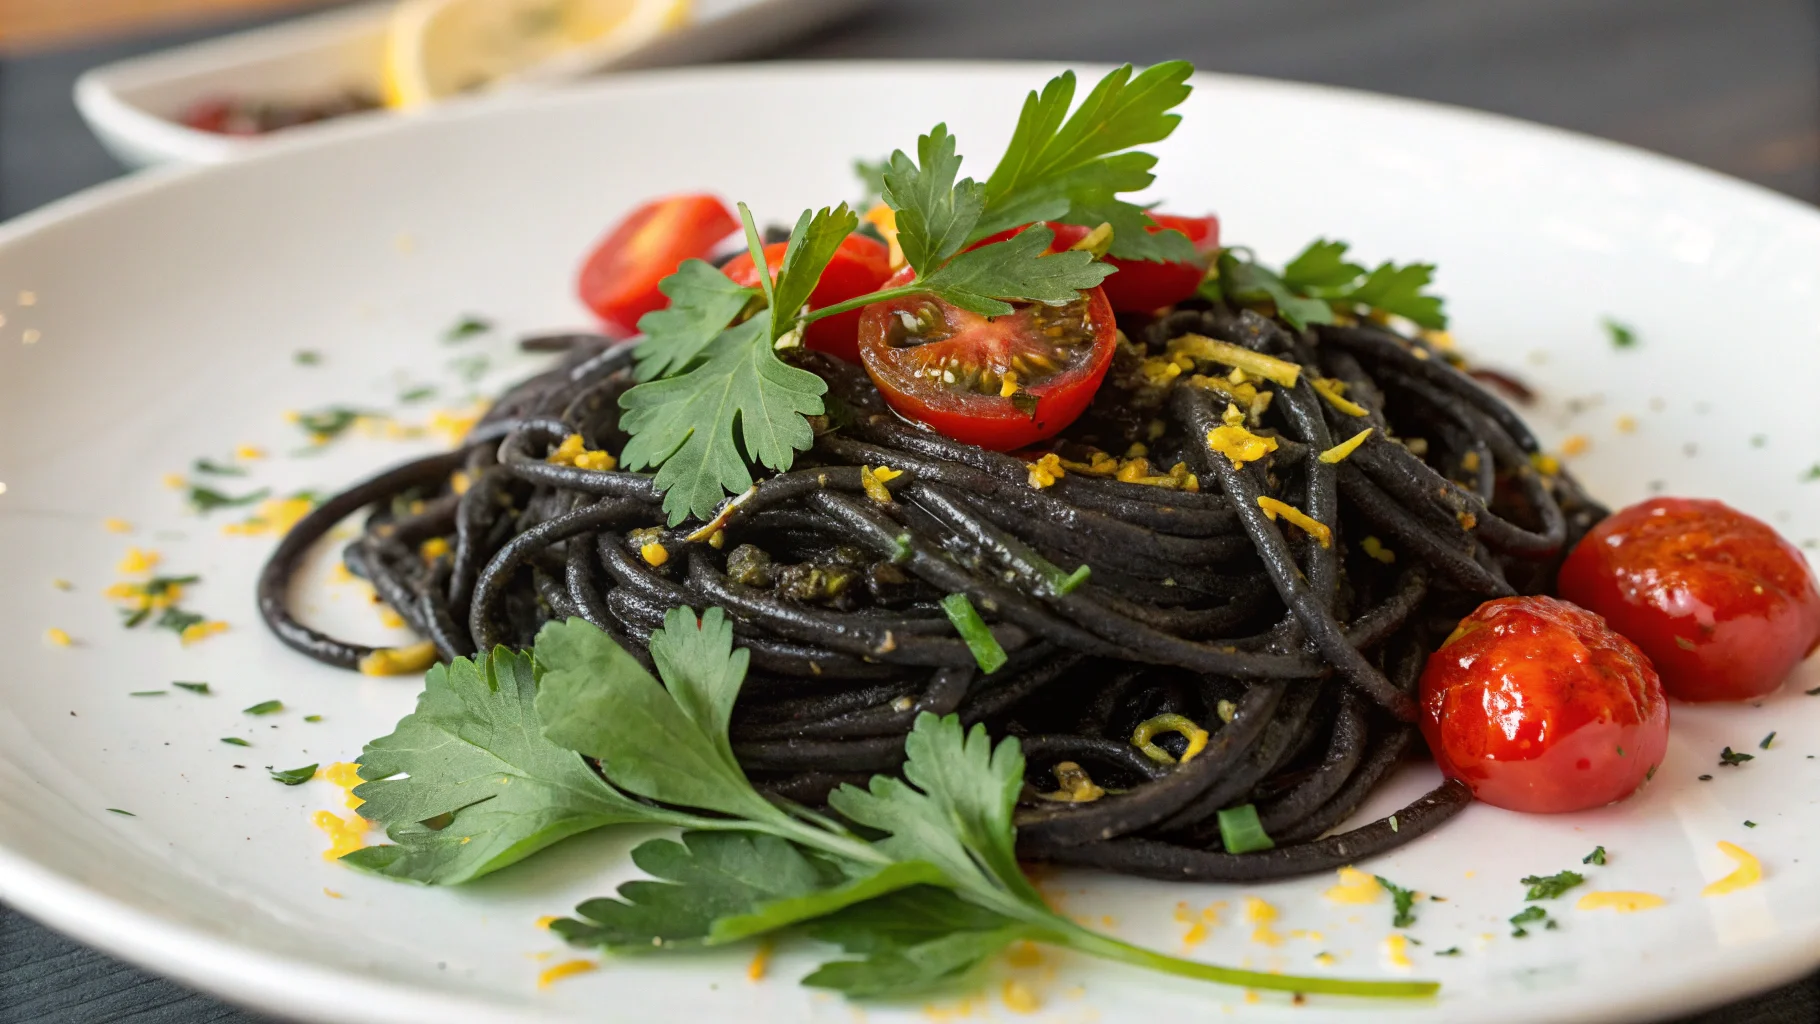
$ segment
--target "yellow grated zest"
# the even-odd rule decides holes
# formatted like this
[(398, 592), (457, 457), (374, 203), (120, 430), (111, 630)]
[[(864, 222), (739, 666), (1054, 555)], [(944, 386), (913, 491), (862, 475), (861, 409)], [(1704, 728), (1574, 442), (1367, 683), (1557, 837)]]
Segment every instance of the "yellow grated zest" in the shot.
[(999, 394), (1001, 398), (1010, 398), (1018, 391), (1017, 375), (1015, 370), (1007, 370), (1003, 377)]
[(900, 470), (896, 470), (889, 467), (881, 465), (873, 468), (873, 473), (877, 480), (883, 483), (888, 483), (903, 476), (904, 472)]
[(322, 891), (325, 896), (334, 899), (343, 899), (344, 895), (341, 893), (324, 887)]
[(53, 627), (46, 630), (45, 637), (47, 642), (58, 647), (70, 647), (73, 643), (71, 636), (63, 629)]
[(351, 809), (356, 809), (364, 803), (363, 799), (353, 794), (353, 789), (364, 783), (358, 773), (360, 764), (348, 762), (335, 762), (318, 769), (315, 777), (320, 778), (343, 789), (346, 794), (347, 806)]
[(1028, 474), (1027, 483), (1033, 488), (1040, 489), (1052, 486), (1056, 480), (1065, 477), (1066, 472), (1059, 456), (1052, 452), (1039, 458), (1036, 462), (1027, 464)]
[(382, 626), (389, 629), (400, 629), (406, 625), (406, 621), (397, 611), (387, 604), (382, 603), (377, 606), (376, 610)]
[(312, 822), (329, 836), (330, 846), (322, 855), (325, 860), (334, 861), (365, 846), (366, 821), (357, 814), (350, 816), (345, 820), (329, 810), (318, 810), (312, 817)]
[(373, 676), (389, 676), (414, 674), (427, 670), (436, 660), (436, 650), (433, 642), (426, 641), (401, 648), (382, 648), (376, 649), (361, 659), (357, 666), (362, 674)]
[(186, 627), (180, 634), (180, 642), (186, 646), (229, 630), (229, 624), (221, 621), (206, 621)]
[(1272, 947), (1281, 945), (1285, 939), (1270, 926), (1278, 919), (1279, 912), (1275, 906), (1258, 897), (1245, 897), (1245, 919), (1255, 926), (1251, 938), (1253, 942)]
[(438, 410), (432, 414), (427, 425), (429, 430), (441, 435), (452, 447), (460, 442), (487, 411), (489, 403), (480, 402), (468, 410)]
[(1573, 457), (1584, 453), (1590, 448), (1591, 442), (1585, 434), (1575, 434), (1564, 439), (1561, 445), (1561, 454), (1566, 457)]
[(427, 561), (433, 561), (448, 554), (451, 550), (448, 541), (442, 537), (432, 537), (421, 544), (419, 550), (420, 556)]
[(1197, 359), (1215, 362), (1236, 368), (1286, 387), (1294, 387), (1302, 370), (1299, 365), (1247, 349), (1240, 346), (1195, 334), (1186, 334), (1170, 341), (1167, 350), (1172, 354), (1185, 353)]
[(724, 547), (725, 535), (723, 529), (716, 529), (708, 537), (707, 542), (712, 549), (719, 550)]
[(1423, 329), (1420, 333), (1421, 338), (1441, 350), (1450, 351), (1457, 349), (1457, 343), (1450, 331), (1435, 329)]
[(1344, 904), (1364, 904), (1376, 902), (1384, 890), (1374, 876), (1347, 865), (1337, 870), (1339, 883), (1325, 891), (1324, 896), (1331, 901)]
[(537, 984), (538, 988), (545, 989), (563, 979), (599, 970), (598, 963), (586, 960), (570, 960), (550, 967), (539, 973)]
[(135, 547), (129, 547), (126, 553), (116, 567), (116, 572), (125, 575), (149, 574), (162, 559), (158, 552), (145, 550)]
[(51, 581), (53, 587), (58, 590), (67, 592), (73, 590), (73, 584), (68, 580), (60, 578), (56, 578)]
[(174, 473), (167, 473), (162, 478), (163, 485), (168, 489), (177, 490), (184, 488), (187, 484), (187, 480), (182, 474)]
[(261, 503), (252, 515), (241, 522), (225, 524), (222, 533), (232, 536), (258, 536), (270, 534), (282, 535), (287, 533), (303, 518), (315, 509), (315, 502), (309, 497), (299, 497), (269, 499)]
[(863, 219), (874, 225), (888, 243), (888, 266), (894, 272), (907, 264), (898, 236), (895, 211), (885, 204), (879, 203), (866, 212)]
[(464, 494), (472, 487), (472, 479), (466, 471), (458, 470), (451, 474), (449, 485), (452, 493), (459, 496)]
[(129, 522), (123, 519), (110, 517), (104, 520), (102, 524), (104, 529), (111, 533), (124, 534), (132, 532), (134, 526)]
[(861, 478), (862, 488), (870, 499), (882, 504), (891, 504), (893, 500), (891, 493), (884, 483), (871, 466), (861, 465)]
[(1638, 422), (1634, 416), (1628, 415), (1620, 415), (1615, 422), (1616, 429), (1621, 433), (1632, 433), (1638, 428)]
[(1255, 434), (1242, 425), (1226, 424), (1209, 431), (1205, 437), (1210, 450), (1227, 458), (1235, 469), (1249, 462), (1255, 461), (1278, 448), (1277, 438)]
[(1383, 943), (1385, 958), (1391, 966), (1401, 969), (1410, 969), (1413, 965), (1408, 953), (1408, 937), (1399, 933), (1387, 936)]
[(1321, 462), (1328, 464), (1336, 464), (1343, 461), (1356, 451), (1369, 437), (1373, 432), (1373, 427), (1361, 431), (1350, 438), (1321, 453), (1318, 457)]
[(1559, 460), (1547, 453), (1531, 453), (1529, 457), (1531, 465), (1540, 472), (1548, 476), (1558, 476), (1560, 472)]
[(1332, 966), (1337, 963), (1337, 958), (1332, 954), (1328, 952), (1320, 952), (1314, 957), (1315, 961), (1323, 966)]
[(1323, 549), (1332, 545), (1332, 534), (1330, 528), (1290, 505), (1272, 497), (1260, 495), (1257, 499), (1257, 503), (1270, 519), (1275, 520), (1279, 516), (1303, 530), (1316, 539)]
[(1576, 904), (1576, 909), (1583, 910), (1609, 909), (1621, 913), (1631, 913), (1663, 906), (1666, 902), (1665, 898), (1652, 893), (1636, 891), (1597, 891), (1584, 894)]
[(1478, 451), (1475, 450), (1466, 452), (1461, 459), (1461, 469), (1467, 472), (1477, 472), (1480, 466), (1480, 456)]
[(761, 940), (748, 964), (746, 973), (749, 981), (754, 982), (762, 981), (767, 973), (773, 949), (772, 943), (768, 940)]
[(640, 546), (640, 554), (644, 561), (654, 567), (661, 567), (669, 560), (669, 552), (661, 543), (650, 542)]
[(1377, 537), (1369, 535), (1362, 540), (1360, 548), (1369, 557), (1384, 564), (1394, 564), (1396, 557), (1395, 552), (1385, 546)]
[(1001, 998), (1007, 1009), (1018, 1014), (1030, 1014), (1040, 1009), (1042, 1004), (1040, 998), (1024, 983), (1015, 979), (1009, 979), (1004, 982), (1001, 993)]
[(1335, 409), (1349, 416), (1363, 417), (1369, 414), (1367, 409), (1344, 397), (1345, 382), (1329, 378), (1312, 378), (1311, 383), (1315, 391)]
[(1134, 729), (1131, 742), (1152, 760), (1165, 764), (1176, 764), (1176, 759), (1167, 751), (1153, 742), (1155, 736), (1170, 732), (1178, 733), (1188, 741), (1180, 763), (1186, 763), (1205, 749), (1210, 734), (1190, 719), (1179, 714), (1170, 713), (1156, 716), (1141, 723)]
[(241, 445), (235, 450), (236, 457), (242, 460), (251, 461), (267, 458), (267, 452), (262, 448), (251, 445)]
[(1721, 841), (1717, 844), (1718, 849), (1736, 862), (1737, 866), (1731, 873), (1705, 886), (1702, 891), (1702, 897), (1723, 895), (1753, 886), (1762, 880), (1763, 874), (1761, 863), (1754, 855), (1730, 842)]
[(1057, 791), (1036, 794), (1043, 800), (1066, 803), (1085, 803), (1095, 801), (1106, 793), (1077, 762), (1064, 761), (1055, 765), (1053, 773), (1058, 785)]
[(1013, 968), (1026, 969), (1040, 966), (1043, 961), (1043, 954), (1040, 947), (1033, 942), (1026, 940), (1021, 940), (1010, 947), (1005, 954), (1006, 960)]

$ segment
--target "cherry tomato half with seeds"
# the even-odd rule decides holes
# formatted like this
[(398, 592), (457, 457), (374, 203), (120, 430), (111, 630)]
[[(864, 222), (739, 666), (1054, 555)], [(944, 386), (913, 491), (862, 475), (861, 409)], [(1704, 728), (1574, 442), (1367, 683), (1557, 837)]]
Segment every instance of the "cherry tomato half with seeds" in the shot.
[(659, 289), (659, 283), (677, 270), (685, 259), (708, 257), (719, 243), (740, 226), (738, 220), (716, 196), (690, 193), (647, 201), (619, 222), (586, 258), (578, 278), (578, 295), (610, 331), (624, 337), (636, 334), (639, 317), (666, 306), (669, 301)]
[(1603, 616), (1651, 657), (1670, 696), (1689, 701), (1746, 700), (1773, 692), (1820, 643), (1820, 585), (1802, 553), (1763, 522), (1716, 501), (1660, 497), (1631, 506), (1601, 521), (1572, 551), (1559, 572), (1559, 593)]
[[(1197, 261), (1139, 261), (1107, 257), (1104, 262), (1118, 269), (1100, 285), (1115, 312), (1145, 312), (1176, 304), (1193, 296), (1204, 278), (1211, 255), (1219, 250), (1219, 222), (1216, 216), (1188, 217), (1152, 212), (1151, 217), (1158, 224), (1150, 233), (1172, 228), (1185, 234), (1202, 258)], [(1050, 251), (1065, 251), (1087, 236), (1092, 229), (1085, 226), (1055, 222), (1045, 222), (1055, 235)], [(994, 234), (976, 243), (974, 247), (1008, 239), (1028, 225)]]
[(1427, 663), (1421, 678), (1422, 731), (1443, 774), (1466, 783), (1478, 800), (1511, 810), (1548, 813), (1591, 809), (1628, 796), (1652, 775), (1665, 754), (1670, 714), (1661, 682), (1645, 654), (1596, 615), (1570, 603), (1550, 597), (1520, 597), (1488, 601), (1467, 617)]
[[(809, 304), (811, 310), (837, 304), (878, 290), (891, 275), (888, 248), (881, 242), (863, 235), (852, 234), (843, 240), (811, 293)], [(809, 324), (804, 333), (804, 346), (856, 363), (860, 362), (858, 334), (863, 307), (832, 315)], [(758, 285), (758, 274), (749, 253), (741, 253), (723, 267), (723, 272), (737, 283), (749, 287)], [(764, 254), (773, 281), (781, 268), (788, 243), (775, 243), (765, 247)]]
[[(989, 319), (929, 295), (915, 295), (866, 306), (860, 322), (859, 349), (864, 366), (886, 401), (897, 413), (959, 441), (1001, 451), (1021, 448), (1051, 436), (1072, 423), (1088, 407), (1108, 369), (1115, 351), (1117, 328), (1102, 290), (1095, 288), (1062, 305), (1027, 304), (1004, 316)], [(900, 284), (910, 279), (908, 269), (892, 281)]]

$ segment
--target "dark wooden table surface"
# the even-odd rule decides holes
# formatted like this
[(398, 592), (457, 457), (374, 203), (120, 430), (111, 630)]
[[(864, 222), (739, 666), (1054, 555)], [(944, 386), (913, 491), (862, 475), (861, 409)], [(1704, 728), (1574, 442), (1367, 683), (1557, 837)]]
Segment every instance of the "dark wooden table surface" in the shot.
[[(1604, 136), (1708, 166), (1820, 205), (1820, 0), (1135, 0), (884, 0), (873, 11), (776, 52), (779, 58), (1020, 58), (1147, 62), (1181, 56), (1206, 69), (1320, 82), (1472, 106)], [(0, 1024), (193, 1024), (260, 1020), (70, 942), (0, 906)], [(68, 98), (74, 77), (89, 66), (239, 25), (216, 25), (159, 37), (117, 40), (81, 49), (0, 57), (0, 219), (120, 173), (82, 126)], [(1699, 1017), (1700, 1024), (1815, 1024), (1820, 1021), (1820, 977)]]

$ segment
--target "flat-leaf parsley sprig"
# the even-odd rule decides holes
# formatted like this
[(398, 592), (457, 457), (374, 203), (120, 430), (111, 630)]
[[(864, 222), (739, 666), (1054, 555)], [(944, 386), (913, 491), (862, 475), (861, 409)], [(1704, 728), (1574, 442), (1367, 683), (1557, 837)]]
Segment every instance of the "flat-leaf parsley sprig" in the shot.
[[(984, 316), (1005, 315), (1015, 302), (1066, 303), (1114, 271), (1086, 250), (1049, 253), (1054, 234), (1041, 220), (1111, 227), (1110, 255), (1135, 259), (1195, 259), (1193, 247), (1179, 231), (1162, 231), (1143, 209), (1117, 197), (1150, 186), (1155, 157), (1132, 148), (1167, 138), (1181, 118), (1170, 111), (1187, 97), (1192, 66), (1176, 60), (1136, 72), (1128, 65), (1108, 74), (1074, 109), (1075, 77), (1065, 72), (1028, 96), (1006, 152), (985, 182), (958, 177), (962, 159), (945, 124), (919, 137), (914, 158), (899, 149), (879, 170), (882, 199), (894, 213), (900, 243), (913, 276), (902, 283), (813, 311), (805, 309), (809, 295), (843, 240), (858, 227), (858, 217), (845, 205), (801, 213), (774, 281), (751, 212), (739, 205), (759, 287), (741, 287), (701, 260), (689, 260), (659, 286), (671, 304), (640, 319), (637, 376), (643, 382), (622, 395), (623, 426), (632, 437), (620, 458), (628, 470), (660, 467), (655, 480), (672, 527), (690, 516), (708, 520), (724, 496), (752, 486), (752, 463), (781, 472), (814, 440), (806, 418), (823, 413), (824, 381), (781, 360), (776, 350), (792, 347), (808, 322), (913, 293), (929, 294)], [(978, 245), (999, 232), (1034, 223), (1015, 237)]]
[(566, 835), (602, 824), (640, 821), (683, 826), (681, 840), (657, 839), (638, 846), (632, 859), (654, 878), (623, 884), (615, 897), (589, 900), (551, 928), (573, 943), (626, 953), (719, 946), (759, 936), (806, 935), (838, 944), (850, 955), (816, 969), (803, 982), (858, 998), (906, 996), (956, 982), (1016, 940), (1033, 940), (1180, 976), (1254, 988), (1367, 996), (1426, 996), (1438, 986), (1422, 981), (1369, 982), (1236, 970), (1160, 954), (1089, 930), (1050, 909), (1017, 865), (1013, 816), (1026, 765), (1016, 738), (993, 743), (982, 725), (965, 731), (957, 718), (924, 714), (907, 737), (903, 778), (875, 776), (866, 789), (846, 785), (829, 798), (841, 821), (755, 790), (734, 757), (727, 730), (750, 656), (734, 646), (731, 623), (720, 609), (676, 608), (649, 640), (660, 681), (600, 629), (579, 620), (545, 625), (530, 656), (499, 650), (481, 664), (463, 659), (430, 674), (418, 711), (362, 755), (361, 813), (385, 822), (395, 843), (344, 857), (355, 866), (419, 882), (460, 882), (498, 868)]

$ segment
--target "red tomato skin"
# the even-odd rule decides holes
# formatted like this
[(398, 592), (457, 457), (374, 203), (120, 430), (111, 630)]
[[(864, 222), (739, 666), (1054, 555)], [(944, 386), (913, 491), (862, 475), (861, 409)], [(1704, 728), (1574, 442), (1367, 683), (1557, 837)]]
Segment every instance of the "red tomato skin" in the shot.
[[(862, 361), (887, 404), (901, 416), (924, 425), (952, 439), (992, 450), (1010, 451), (1026, 447), (1064, 430), (1088, 408), (1111, 364), (1116, 348), (1116, 325), (1110, 305), (1099, 287), (1082, 293), (1088, 297), (1088, 312), (1097, 340), (1090, 360), (1078, 374), (1032, 386), (1026, 390), (1038, 400), (1034, 418), (1016, 409), (1010, 400), (982, 396), (963, 399), (939, 391), (924, 395), (895, 388), (876, 364), (885, 349), (883, 319), (896, 306), (892, 303), (876, 303), (865, 307), (860, 329)], [(915, 272), (907, 267), (885, 284), (889, 287), (909, 281)]]
[(1657, 497), (1629, 507), (1603, 520), (1571, 552), (1559, 572), (1560, 594), (1598, 613), (1651, 657), (1671, 697), (1696, 702), (1752, 699), (1776, 691), (1801, 660), (1820, 646), (1820, 585), (1803, 554), (1768, 525), (1714, 500)]
[(1593, 808), (1624, 798), (1643, 784), (1665, 755), (1670, 711), (1660, 680), (1644, 653), (1589, 611), (1553, 597), (1500, 598), (1481, 605), (1428, 661), (1421, 679), (1422, 731), (1443, 774), (1464, 782), (1479, 800), (1511, 810), (1552, 814)]
[[(1109, 257), (1104, 262), (1118, 270), (1100, 284), (1113, 310), (1120, 312), (1145, 312), (1173, 305), (1195, 295), (1206, 272), (1205, 262), (1163, 262), (1126, 260)], [(1216, 216), (1192, 217), (1153, 213), (1152, 218), (1160, 226), (1155, 230), (1174, 229), (1186, 234), (1198, 253), (1205, 257), (1219, 249), (1219, 222)], [(1055, 222), (1045, 222), (1056, 235), (1050, 250), (1063, 252), (1089, 234), (1089, 227)], [(1023, 228), (1016, 228), (991, 236), (975, 244), (982, 245), (1009, 238)]]
[[(865, 235), (853, 234), (844, 239), (810, 295), (811, 310), (835, 304), (878, 290), (891, 275), (888, 247)], [(830, 354), (856, 364), (860, 362), (858, 343), (859, 322), (863, 312), (863, 307), (815, 321), (804, 332), (804, 345), (810, 349)], [(729, 278), (746, 287), (758, 285), (758, 275), (749, 253), (740, 253), (722, 268)], [(764, 255), (774, 281), (781, 267), (788, 243), (775, 243), (765, 247)]]
[(717, 196), (702, 194), (686, 194), (658, 198), (641, 205), (621, 220), (591, 252), (579, 272), (577, 287), (579, 297), (600, 319), (609, 332), (625, 337), (637, 333), (637, 321), (646, 313), (665, 307), (668, 301), (657, 285), (676, 270), (685, 259), (708, 257), (718, 243), (740, 226), (738, 221)]

